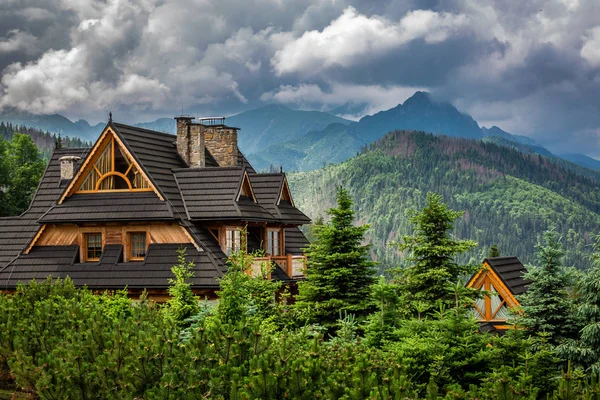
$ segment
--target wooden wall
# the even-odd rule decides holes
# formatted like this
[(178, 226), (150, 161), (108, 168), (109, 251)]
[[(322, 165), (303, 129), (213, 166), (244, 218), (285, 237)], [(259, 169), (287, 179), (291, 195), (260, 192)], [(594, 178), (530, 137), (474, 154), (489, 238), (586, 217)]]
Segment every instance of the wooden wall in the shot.
[(148, 244), (157, 243), (192, 243), (190, 236), (184, 228), (176, 224), (166, 224), (125, 225), (108, 225), (86, 226), (79, 226), (71, 224), (59, 225), (46, 225), (39, 236), (33, 242), (31, 246), (81, 245), (83, 232), (101, 232), (103, 237), (103, 245), (110, 244), (121, 244), (126, 245), (127, 232), (146, 232), (148, 236)]

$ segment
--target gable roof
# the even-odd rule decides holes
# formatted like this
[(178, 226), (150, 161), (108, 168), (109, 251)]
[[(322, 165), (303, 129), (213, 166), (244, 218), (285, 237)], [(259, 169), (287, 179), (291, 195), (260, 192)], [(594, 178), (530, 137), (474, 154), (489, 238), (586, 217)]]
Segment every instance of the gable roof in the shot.
[(244, 196), (239, 196), (242, 185), (247, 177), (246, 169), (238, 167), (216, 167), (214, 168), (200, 168), (175, 170), (174, 174), (184, 200), (185, 208), (190, 220), (230, 220), (234, 219), (248, 221), (275, 221), (274, 217), (257, 202)]
[(494, 258), (486, 258), (483, 262), (488, 264), (512, 293), (514, 295), (523, 294), (527, 289), (527, 287), (532, 281), (524, 279), (523, 276), (527, 271), (527, 270), (517, 257), (496, 257)]
[[(36, 221), (56, 202), (64, 190), (64, 186), (60, 186), (60, 158), (66, 155), (77, 155), (83, 158), (87, 155), (88, 149), (72, 148), (67, 149), (56, 149), (53, 153), (31, 202), (29, 209), (25, 211), (22, 215), (15, 217), (0, 218), (0, 271), (24, 250), (40, 228), (40, 224)], [(75, 166), (77, 170), (82, 162), (78, 162)]]
[(287, 181), (284, 173), (255, 174), (249, 174), (256, 197), (259, 203), (276, 218), (290, 224), (298, 224), (300, 225), (312, 222), (306, 215), (296, 208), (288, 201), (282, 199), (282, 192), (287, 189)]

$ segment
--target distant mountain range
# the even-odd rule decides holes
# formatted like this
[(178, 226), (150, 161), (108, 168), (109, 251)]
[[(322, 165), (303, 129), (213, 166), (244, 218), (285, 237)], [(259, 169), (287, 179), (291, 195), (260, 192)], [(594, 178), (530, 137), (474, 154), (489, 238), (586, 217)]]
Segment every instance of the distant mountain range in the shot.
[[(567, 154), (555, 155), (528, 137), (513, 135), (495, 126), (490, 128), (482, 127), (469, 115), (459, 111), (452, 104), (435, 100), (429, 93), (418, 91), (403, 103), (391, 109), (366, 116), (355, 122), (335, 115), (355, 115), (365, 109), (366, 104), (349, 102), (332, 110), (328, 113), (317, 111), (299, 111), (280, 105), (269, 105), (237, 114), (227, 118), (226, 123), (231, 126), (239, 127), (239, 146), (258, 170), (281, 166), (288, 171), (307, 171), (348, 159), (375, 140), (394, 130), (413, 130), (473, 139), (495, 138), (495, 142), (527, 153), (532, 152), (547, 156), (558, 157), (586, 168), (600, 170), (600, 161), (581, 154)], [(87, 140), (95, 140), (105, 124), (101, 123), (91, 126), (85, 119), (74, 122), (61, 115), (37, 115), (12, 109), (6, 109), (0, 113), (0, 120)], [(160, 118), (154, 121), (132, 124), (145, 128), (164, 132), (175, 133), (175, 120), (171, 118)]]
[(87, 141), (92, 140), (96, 140), (105, 123), (100, 123), (92, 126), (85, 120), (81, 119), (75, 122), (73, 122), (67, 118), (59, 114), (40, 115), (14, 109), (15, 108), (5, 108), (0, 111), (0, 121), (9, 122), (15, 125), (23, 125), (52, 133), (60, 134), (63, 136), (68, 136), (72, 138), (79, 138)]
[(401, 253), (389, 243), (412, 231), (406, 211), (410, 209), (422, 209), (428, 191), (440, 193), (452, 209), (465, 211), (464, 216), (456, 220), (456, 237), (474, 239), (480, 246), (459, 259), (460, 262), (480, 263), (492, 244), (497, 244), (503, 255), (517, 255), (525, 263), (535, 263), (535, 246), (541, 233), (553, 225), (561, 233), (566, 252), (565, 264), (583, 268), (589, 265), (592, 237), (600, 232), (600, 187), (598, 179), (589, 179), (594, 172), (559, 159), (547, 157), (498, 144), (495, 137), (478, 140), (432, 135), (421, 132), (396, 130), (377, 140), (359, 154), (341, 163), (306, 172), (289, 173), (288, 177), (296, 205), (315, 221), (320, 216), (327, 217), (324, 211), (335, 205), (336, 188), (342, 183), (353, 199), (357, 222), (370, 224), (365, 241), (372, 244), (372, 257), (384, 266), (398, 266), (404, 261)]

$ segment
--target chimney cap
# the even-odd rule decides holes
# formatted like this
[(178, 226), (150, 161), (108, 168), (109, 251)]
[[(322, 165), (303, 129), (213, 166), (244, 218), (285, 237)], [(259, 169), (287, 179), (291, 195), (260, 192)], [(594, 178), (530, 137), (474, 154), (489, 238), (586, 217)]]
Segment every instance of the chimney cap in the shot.
[(178, 116), (175, 116), (174, 119), (177, 120), (191, 120), (195, 119), (195, 117), (187, 115), (182, 115)]
[(60, 157), (59, 160), (60, 162), (67, 161), (77, 161), (81, 159), (81, 157), (77, 156), (69, 155), (65, 155), (67, 156)]

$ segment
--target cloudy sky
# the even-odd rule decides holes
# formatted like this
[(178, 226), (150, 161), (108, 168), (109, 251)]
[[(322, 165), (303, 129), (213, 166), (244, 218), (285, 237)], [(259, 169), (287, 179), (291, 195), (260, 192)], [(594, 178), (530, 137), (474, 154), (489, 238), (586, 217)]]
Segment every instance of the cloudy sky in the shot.
[(61, 113), (73, 119), (85, 118), (94, 123), (103, 120), (110, 109), (120, 121), (139, 122), (179, 113), (227, 115), (269, 103), (282, 103), (295, 108), (329, 110), (349, 102), (368, 105), (365, 112), (371, 113), (400, 104), (417, 89), (427, 90), (474, 116), (483, 126), (497, 125), (512, 133), (527, 135), (557, 151), (580, 151), (600, 158), (600, 8), (597, 0), (268, 0), (0, 0), (0, 106), (16, 107), (36, 113)]

